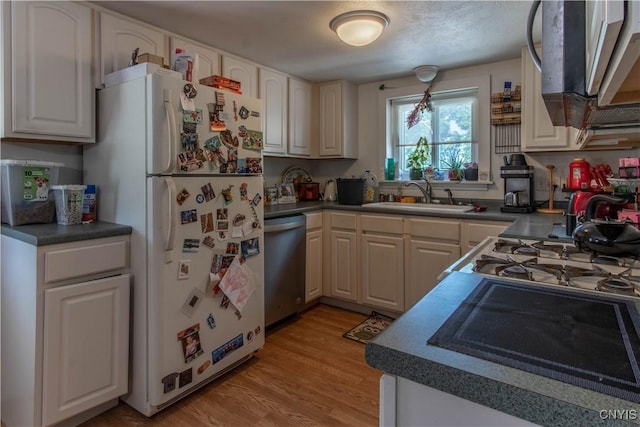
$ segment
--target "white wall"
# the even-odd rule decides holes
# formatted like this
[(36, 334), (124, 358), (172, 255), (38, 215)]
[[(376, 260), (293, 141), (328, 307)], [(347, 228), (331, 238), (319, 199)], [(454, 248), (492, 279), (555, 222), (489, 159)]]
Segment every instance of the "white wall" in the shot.
[(3, 159), (28, 160), (35, 160), (64, 163), (65, 167), (59, 170), (58, 184), (83, 184), (83, 175), (82, 146), (78, 145), (68, 145), (45, 143), (26, 143), (2, 142), (0, 146), (0, 157)]

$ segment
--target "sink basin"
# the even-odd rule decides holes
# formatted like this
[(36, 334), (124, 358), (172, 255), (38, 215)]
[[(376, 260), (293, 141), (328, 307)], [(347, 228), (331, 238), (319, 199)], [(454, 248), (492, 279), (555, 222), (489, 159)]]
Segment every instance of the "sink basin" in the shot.
[(434, 203), (409, 203), (387, 202), (380, 202), (376, 203), (371, 203), (362, 205), (363, 208), (373, 208), (405, 211), (414, 212), (449, 213), (460, 213), (472, 211), (475, 207), (467, 205), (453, 205)]

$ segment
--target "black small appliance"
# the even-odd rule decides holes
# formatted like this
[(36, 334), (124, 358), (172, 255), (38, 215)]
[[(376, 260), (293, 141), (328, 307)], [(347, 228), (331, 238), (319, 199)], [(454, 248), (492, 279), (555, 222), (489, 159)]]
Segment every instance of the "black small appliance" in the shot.
[(500, 174), (504, 181), (504, 206), (500, 208), (502, 212), (519, 213), (529, 213), (534, 211), (534, 167), (520, 164), (516, 165), (510, 164), (501, 166)]

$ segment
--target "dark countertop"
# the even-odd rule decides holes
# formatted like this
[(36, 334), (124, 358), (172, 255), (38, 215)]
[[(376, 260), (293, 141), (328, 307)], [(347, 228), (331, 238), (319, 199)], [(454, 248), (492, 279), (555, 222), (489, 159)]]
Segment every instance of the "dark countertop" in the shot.
[[(428, 340), (478, 284), (482, 277), (473, 273), (454, 272), (368, 344), (365, 349), (365, 358), (370, 366), (383, 371), (451, 394), (541, 425), (574, 426), (635, 425), (640, 424), (640, 404), (635, 403), (523, 371), (426, 344)], [(635, 420), (625, 421), (603, 420), (600, 416), (600, 410), (635, 410), (638, 415)], [(640, 299), (635, 306), (640, 310)]]
[(130, 235), (133, 227), (106, 222), (97, 221), (89, 224), (71, 225), (59, 225), (55, 223), (47, 224), (31, 224), (16, 226), (13, 227), (6, 224), (2, 224), (1, 229), (2, 234), (19, 240), (35, 246), (41, 246), (78, 241), (122, 235)]
[(477, 220), (514, 222), (500, 236), (505, 237), (539, 240), (556, 240), (562, 242), (571, 242), (571, 238), (564, 232), (565, 220), (563, 214), (543, 214), (535, 212), (527, 214), (505, 213), (500, 211), (501, 201), (486, 201), (482, 203), (489, 207), (485, 212), (445, 213), (432, 213), (410, 212), (404, 210), (366, 208), (358, 205), (341, 205), (336, 202), (313, 201), (315, 202), (301, 202), (293, 204), (265, 206), (265, 219), (273, 218), (322, 210), (344, 210), (360, 212), (407, 215), (412, 216), (435, 217), (442, 217)]

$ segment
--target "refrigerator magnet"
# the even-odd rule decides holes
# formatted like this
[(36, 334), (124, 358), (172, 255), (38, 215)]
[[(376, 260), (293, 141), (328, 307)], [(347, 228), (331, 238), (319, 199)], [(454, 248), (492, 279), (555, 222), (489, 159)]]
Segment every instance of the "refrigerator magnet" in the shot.
[(183, 111), (193, 111), (196, 109), (195, 102), (193, 98), (189, 98), (184, 92), (180, 92), (180, 100)]
[(223, 295), (223, 297), (220, 303), (220, 307), (226, 309), (227, 309), (230, 303), (230, 302), (229, 298), (225, 295)]
[(242, 333), (228, 341), (212, 351), (212, 357), (211, 359), (213, 364), (217, 363), (230, 353), (238, 349), (243, 346), (243, 335)]
[(176, 196), (176, 200), (179, 205), (182, 205), (186, 199), (190, 197), (190, 193), (185, 189), (187, 188), (183, 188)]
[(251, 130), (247, 132), (247, 136), (243, 140), (243, 148), (253, 150), (263, 150), (263, 133), (260, 131)]
[(260, 203), (262, 199), (262, 195), (260, 193), (256, 193), (256, 194), (250, 202), (252, 207), (258, 206)]
[(251, 117), (260, 117), (260, 113), (261, 112), (257, 111), (252, 110), (250, 113)]
[(212, 314), (213, 313), (210, 313), (207, 318), (207, 323), (210, 328), (213, 329), (216, 327), (216, 323), (214, 318)]
[(229, 130), (225, 130), (220, 132), (220, 137), (222, 141), (222, 142), (227, 148), (232, 149), (237, 149), (239, 146), (239, 140), (237, 136), (234, 137), (231, 131)]
[(207, 360), (198, 368), (197, 372), (200, 376), (211, 364), (211, 361), (209, 360)]
[(254, 230), (253, 223), (252, 221), (245, 221), (241, 227), (243, 236), (246, 237), (253, 233)]
[(189, 368), (179, 374), (179, 388), (183, 388), (182, 387), (187, 385), (192, 382), (192, 368)]
[(219, 107), (223, 107), (225, 104), (225, 98), (224, 93), (219, 91), (215, 91), (215, 104)]
[(204, 296), (204, 294), (198, 288), (193, 288), (183, 305), (181, 311), (188, 316), (192, 317), (197, 307), (200, 303)]
[(193, 209), (189, 210), (185, 210), (180, 212), (181, 220), (181, 224), (186, 224), (194, 222), (197, 222), (198, 218), (196, 209)]
[(209, 273), (209, 280), (205, 288), (205, 296), (210, 298), (214, 298), (220, 295), (221, 291), (220, 286), (219, 288), (220, 276), (216, 273)]
[(240, 311), (236, 308), (234, 312), (234, 313), (238, 319), (239, 321), (242, 317), (242, 315)]
[(233, 221), (233, 225), (236, 226), (242, 225), (245, 221), (246, 220), (246, 216), (244, 214), (240, 213), (239, 213), (235, 215)]
[(248, 186), (246, 182), (244, 182), (240, 184), (240, 186), (239, 191), (241, 200), (243, 201), (247, 201), (248, 199)]
[(215, 199), (216, 195), (211, 183), (204, 184), (201, 188), (202, 193), (204, 196), (205, 201), (208, 202), (214, 199)]
[(183, 114), (183, 122), (186, 123), (198, 124), (201, 123), (203, 119), (202, 120), (203, 113), (201, 109), (198, 109), (194, 111), (184, 111)]
[(178, 280), (185, 280), (189, 278), (190, 274), (190, 265), (191, 261), (189, 260), (184, 260), (179, 262)]
[(263, 171), (262, 166), (262, 159), (260, 158), (246, 158), (247, 166), (247, 173), (254, 174), (262, 174)]
[(236, 242), (228, 242), (226, 248), (226, 252), (224, 253), (231, 255), (237, 255), (239, 252), (240, 245)]
[(233, 104), (234, 121), (238, 121), (238, 109), (236, 101), (234, 99)]
[(209, 117), (210, 131), (222, 131), (226, 130), (226, 126), (225, 122), (220, 119), (219, 114), (220, 113), (214, 112), (210, 112)]
[(246, 159), (244, 158), (239, 158), (237, 161), (237, 168), (236, 173), (240, 174), (244, 174), (247, 173), (247, 166)]
[(204, 203), (205, 199), (205, 198), (204, 194), (198, 194), (195, 199), (196, 201), (196, 203), (200, 204)]
[(180, 375), (177, 373), (172, 373), (168, 375), (167, 375), (160, 380), (163, 384), (163, 391), (165, 394), (170, 392), (174, 390), (176, 385), (176, 378)]
[(184, 85), (183, 91), (186, 96), (191, 99), (195, 98), (197, 95), (197, 90), (193, 84), (189, 83), (188, 83)]
[(198, 251), (200, 243), (199, 239), (192, 239), (186, 238), (188, 239), (184, 239), (182, 252), (194, 253)]
[(259, 242), (259, 237), (253, 238), (241, 241), (241, 253), (244, 258), (248, 258), (252, 256), (258, 255), (260, 253)]
[(214, 231), (214, 223), (212, 211), (207, 213), (203, 214), (200, 216), (201, 220), (201, 229), (203, 234), (208, 233)]
[(247, 341), (251, 341), (253, 338), (253, 331), (249, 331), (248, 333), (247, 331)]
[(243, 233), (242, 226), (233, 226), (231, 232), (231, 237), (234, 238), (239, 238), (243, 237)]
[(255, 335), (257, 335), (261, 332), (261, 328), (258, 324), (254, 330)]
[(246, 107), (242, 106), (241, 106), (238, 112), (239, 116), (244, 120), (246, 120), (249, 116), (249, 111)]
[(232, 191), (233, 185), (230, 185), (230, 186), (222, 190), (222, 194), (226, 205), (228, 205), (233, 202), (233, 198)]
[(177, 337), (180, 342), (181, 342), (183, 351), (184, 358), (185, 364), (190, 362), (203, 353), (201, 346), (199, 334), (199, 323), (193, 325), (188, 328), (178, 332)]
[(246, 138), (248, 136), (248, 132), (247, 128), (243, 125), (240, 125), (238, 129), (238, 137), (242, 138)]
[(229, 236), (227, 231), (218, 231), (216, 234), (217, 239), (220, 241), (225, 241), (227, 240)]
[(228, 220), (228, 209), (226, 208), (218, 208), (216, 211), (216, 219), (219, 220)]
[(214, 248), (215, 247), (215, 243), (213, 239), (210, 235), (208, 235), (204, 237), (202, 241), (203, 245), (204, 245), (210, 248)]

